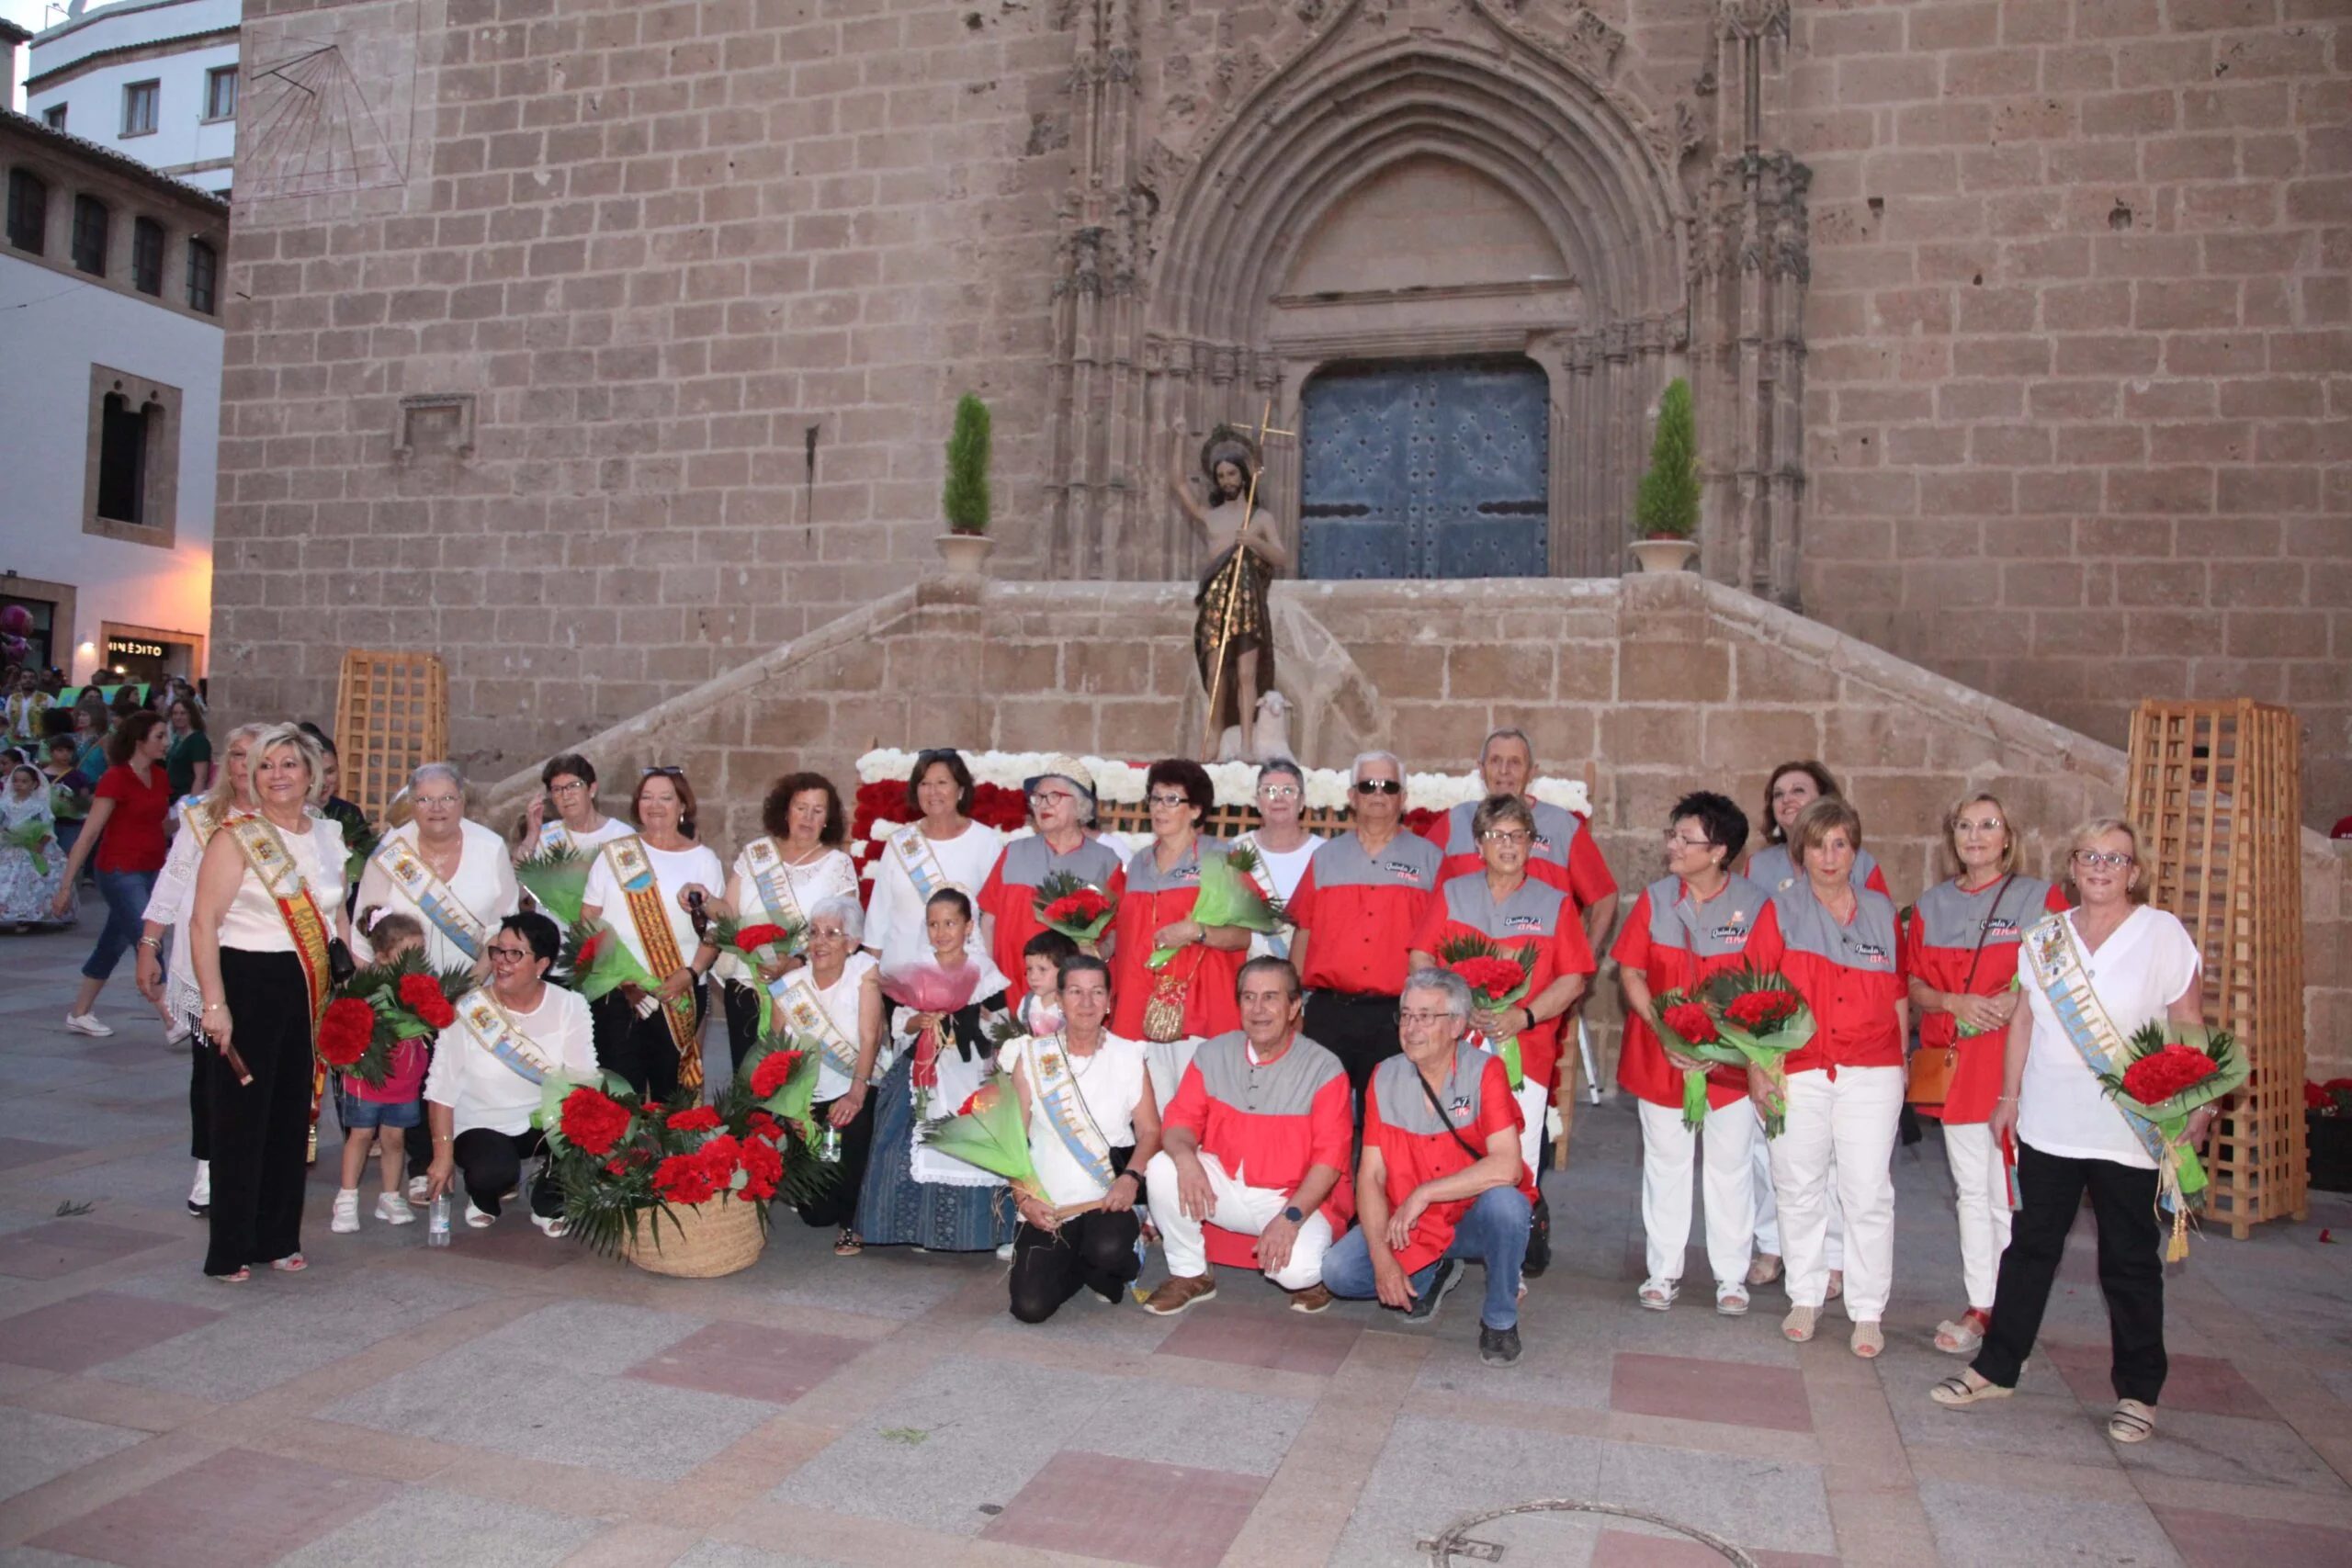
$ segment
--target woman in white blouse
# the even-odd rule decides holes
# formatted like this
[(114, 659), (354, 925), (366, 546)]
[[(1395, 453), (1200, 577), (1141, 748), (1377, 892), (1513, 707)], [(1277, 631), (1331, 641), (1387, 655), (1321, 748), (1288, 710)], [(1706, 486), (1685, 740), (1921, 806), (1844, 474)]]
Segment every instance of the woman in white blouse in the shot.
[[(976, 898), (1001, 853), (1003, 840), (996, 829), (970, 819), (976, 784), (967, 765), (954, 748), (936, 748), (919, 752), (907, 786), (905, 825), (892, 830), (872, 864), (873, 890), (866, 918), (865, 948), (894, 971), (919, 961), (931, 950), (926, 926), (926, 903), (932, 894), (951, 886)], [(976, 953), (986, 949), (977, 923), (970, 942)]]
[(597, 1058), (605, 1069), (618, 1074), (641, 1094), (664, 1100), (683, 1086), (698, 1089), (703, 1081), (700, 1034), (705, 1013), (704, 980), (718, 953), (702, 936), (706, 908), (725, 878), (718, 854), (695, 840), (695, 795), (684, 772), (672, 766), (647, 769), (632, 797), (630, 816), (639, 831), (601, 845), (585, 886), (582, 922), (605, 920), (657, 985), (650, 995), (635, 985), (621, 986), (594, 1003)]
[(811, 1227), (837, 1229), (836, 1255), (854, 1256), (861, 1249), (854, 1220), (874, 1134), (876, 1098), (871, 1085), (880, 1067), (886, 1013), (877, 962), (860, 949), (864, 919), (854, 894), (824, 898), (808, 908), (808, 962), (786, 1000), (783, 1024), (796, 1035), (817, 1043), (819, 1066), (812, 1116), (837, 1135), (836, 1177), (831, 1185), (797, 1207), (802, 1221)]
[[(857, 900), (858, 884), (854, 864), (843, 848), (848, 829), (842, 801), (831, 783), (820, 774), (803, 772), (782, 776), (770, 787), (762, 807), (763, 835), (745, 845), (733, 863), (718, 913), (733, 913), (742, 924), (807, 925), (816, 906), (837, 896)], [(803, 957), (787, 957), (757, 972), (741, 953), (721, 950), (714, 968), (722, 987), (729, 1053), (737, 1072), (757, 1041), (760, 1009), (754, 985), (773, 987), (807, 964)]]
[[(357, 906), (362, 912), (377, 908), (413, 915), (424, 931), (426, 960), (435, 969), (466, 968), (480, 977), (487, 974), (486, 942), (498, 922), (519, 908), (519, 890), (503, 839), (490, 828), (466, 819), (463, 775), (449, 762), (427, 762), (414, 769), (407, 784), (413, 819), (386, 832), (360, 874)], [(373, 952), (364, 930), (354, 931), (354, 953), (362, 964), (373, 961)]]
[[(2164, 1339), (2164, 1285), (2155, 1135), (2103, 1092), (2090, 1053), (2113, 1060), (2134, 1032), (2151, 1021), (2201, 1025), (2199, 948), (2177, 918), (2146, 904), (2150, 874), (2133, 825), (2111, 817), (2093, 820), (2075, 830), (2065, 867), (2075, 908), (2044, 918), (2026, 933), (2019, 981), (2026, 1004), (2012, 1016), (2007, 1032), (2003, 1089), (1987, 1122), (1996, 1147), (2014, 1139), (2019, 1207), (2000, 1264), (1990, 1324), (1973, 1365), (1930, 1390), (1937, 1403), (1958, 1406), (2010, 1395), (2035, 1341), (2071, 1227), (2087, 1190), (2098, 1231), (2098, 1270), (2110, 1324), (2112, 1386), (2119, 1402), (2106, 1427), (2111, 1439), (2131, 1444), (2149, 1438), (2169, 1363)], [(2211, 1103), (2188, 1116), (2187, 1143), (2200, 1145), (2220, 1107)], [(2069, 998), (2071, 1021), (2061, 1021), (2052, 992)]]
[(189, 930), (204, 1031), (212, 1048), (210, 1240), (204, 1272), (232, 1283), (248, 1280), (254, 1262), (288, 1273), (305, 1268), (300, 1240), (311, 1117), (315, 1026), (329, 987), (329, 940), (350, 931), (344, 908), (344, 847), (339, 827), (308, 811), (321, 777), (321, 755), (315, 741), (290, 724), (270, 728), (252, 744), (257, 811), (214, 832), (199, 864)]
[[(597, 1071), (589, 1004), (575, 992), (546, 984), (546, 975), (560, 953), (561, 933), (551, 918), (533, 910), (505, 917), (487, 944), (491, 982), (461, 1004), (458, 1021), (440, 1032), (424, 1091), (434, 1156), (427, 1174), (430, 1197), (447, 1192), (461, 1173), (468, 1196), (465, 1222), (477, 1229), (492, 1224), (520, 1184), (524, 1162), (545, 1153), (545, 1134), (532, 1125), (547, 1076), (593, 1082)], [(561, 1196), (544, 1168), (530, 1184), (529, 1207), (535, 1223), (551, 1237), (564, 1234)], [(491, 1009), (476, 1017), (472, 1004), (485, 996)]]

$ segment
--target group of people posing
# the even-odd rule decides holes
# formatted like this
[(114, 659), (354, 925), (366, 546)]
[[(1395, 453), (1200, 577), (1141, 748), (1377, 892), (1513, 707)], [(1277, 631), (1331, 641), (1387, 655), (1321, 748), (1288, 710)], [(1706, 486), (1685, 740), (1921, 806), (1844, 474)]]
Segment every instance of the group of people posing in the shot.
[[(364, 961), (420, 945), (435, 966), (473, 965), (496, 1021), (458, 1021), (374, 1093), (337, 1095), (348, 1139), (334, 1229), (357, 1228), (357, 1183), (371, 1150), (384, 1161), (378, 1218), (406, 1224), (419, 1197), (465, 1187), (469, 1224), (493, 1224), (539, 1149), (536, 1090), (500, 1063), (501, 1038), (569, 1071), (609, 1070), (654, 1097), (701, 1084), (703, 1020), (717, 1010), (737, 1069), (757, 1043), (763, 998), (820, 1059), (815, 1110), (837, 1178), (799, 1208), (844, 1257), (891, 1244), (1007, 1257), (1012, 1314), (1038, 1322), (1080, 1293), (1125, 1301), (1155, 1239), (1169, 1270), (1142, 1308), (1172, 1314), (1215, 1298), (1218, 1268), (1256, 1269), (1307, 1314), (1358, 1296), (1427, 1320), (1473, 1262), (1485, 1270), (1479, 1350), (1491, 1365), (1516, 1360), (1522, 1282), (1549, 1267), (1547, 1113), (1568, 1122), (1577, 1057), (1561, 1043), (1607, 950), (1623, 990), (1625, 1026), (1616, 1081), (1639, 1104), (1649, 1309), (1677, 1305), (1697, 1182), (1716, 1312), (1745, 1314), (1755, 1289), (1786, 1276), (1786, 1337), (1806, 1341), (1841, 1297), (1854, 1354), (1878, 1356), (1893, 1273), (1893, 1151), (1905, 1099), (1941, 1122), (1957, 1201), (1965, 1306), (1937, 1328), (1936, 1348), (1973, 1359), (1936, 1397), (1970, 1404), (2014, 1387), (2084, 1192), (2096, 1206), (2115, 1344), (2116, 1438), (2146, 1437), (2165, 1374), (2155, 1162), (2110, 1102), (2051, 997), (2086, 987), (2117, 1030), (2198, 1017), (2198, 953), (2177, 920), (2145, 905), (2148, 874), (2130, 825), (2100, 818), (2075, 831), (2056, 886), (2019, 867), (2016, 830), (1991, 794), (1956, 802), (1943, 826), (1953, 874), (1899, 912), (1864, 844), (1861, 818), (1818, 762), (1788, 762), (1770, 776), (1761, 845), (1733, 800), (1694, 791), (1662, 823), (1664, 868), (1617, 921), (1620, 890), (1582, 818), (1531, 797), (1536, 761), (1521, 731), (1497, 730), (1481, 749), (1482, 797), (1408, 832), (1404, 765), (1384, 751), (1354, 759), (1345, 830), (1310, 834), (1298, 768), (1270, 761), (1256, 782), (1257, 827), (1229, 841), (1204, 833), (1215, 792), (1198, 763), (1163, 760), (1147, 773), (1150, 839), (1125, 853), (1096, 830), (1093, 781), (1075, 760), (1052, 759), (1026, 784), (1032, 831), (1007, 839), (972, 818), (973, 774), (954, 750), (922, 751), (864, 896), (839, 792), (820, 774), (791, 773), (768, 792), (761, 834), (726, 863), (698, 839), (695, 789), (679, 769), (646, 769), (620, 821), (602, 815), (593, 764), (560, 756), (513, 840), (465, 818), (464, 782), (446, 764), (427, 765), (347, 897), (340, 829), (316, 809), (328, 761), (313, 734), (287, 726), (233, 731), (210, 791), (183, 806), (170, 864), (144, 913), (141, 985), (201, 1041), (192, 1093), (219, 1277), (298, 1268), (303, 1146), (313, 1101), (311, 1033), (332, 935)], [(1785, 976), (1816, 1026), (1778, 1075), (1695, 1062), (1663, 1042), (1658, 999), (1742, 966)], [(526, 903), (514, 865), (559, 847), (590, 859), (582, 919), (606, 921), (653, 981), (587, 1002), (551, 982), (563, 932)], [(1026, 1119), (1035, 1178), (1013, 1186), (926, 1145), (922, 1133), (998, 1070), (1011, 1077)], [(1271, 932), (1193, 919), (1204, 865), (1234, 851), (1282, 919)], [(1505, 945), (1532, 962), (1517, 1001), (1497, 1004), (1448, 965), (1466, 938)], [(1046, 923), (1041, 889), (1090, 886), (1116, 906), (1100, 940), (1081, 943)], [(758, 965), (713, 934), (720, 918), (801, 928), (795, 955)], [(560, 1230), (560, 1200), (541, 1176), (527, 1201), (543, 1227)], [(1684, 1075), (1705, 1072), (1705, 1113), (1689, 1125)], [(958, 981), (946, 993), (910, 986), (922, 969)]]

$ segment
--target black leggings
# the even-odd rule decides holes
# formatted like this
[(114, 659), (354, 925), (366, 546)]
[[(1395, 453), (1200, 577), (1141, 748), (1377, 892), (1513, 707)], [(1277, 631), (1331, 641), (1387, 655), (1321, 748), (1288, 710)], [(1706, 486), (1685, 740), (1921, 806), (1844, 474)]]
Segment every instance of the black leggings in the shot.
[[(501, 1214), (503, 1200), (518, 1189), (524, 1161), (544, 1153), (545, 1140), (543, 1133), (505, 1134), (492, 1129), (476, 1128), (456, 1134), (452, 1155), (463, 1179), (468, 1198), (477, 1209), (493, 1217)], [(532, 1213), (552, 1219), (562, 1213), (562, 1199), (550, 1172), (543, 1168), (532, 1182), (528, 1196)]]
[(1090, 1211), (1064, 1221), (1057, 1232), (1041, 1231), (1024, 1221), (1017, 1229), (1010, 1283), (1010, 1311), (1022, 1323), (1043, 1323), (1082, 1289), (1091, 1288), (1114, 1303), (1139, 1273), (1140, 1260), (1135, 1249), (1140, 1232), (1140, 1218), (1132, 1209), (1122, 1213)]
[[(870, 1086), (855, 1116), (839, 1131), (840, 1141), (836, 1176), (812, 1198), (796, 1208), (805, 1224), (819, 1228), (853, 1227), (873, 1143), (878, 1093)], [(830, 1124), (830, 1113), (839, 1100), (814, 1102), (810, 1111), (820, 1136)]]
[[(640, 1016), (617, 988), (591, 1004), (595, 1049), (601, 1067), (620, 1075), (637, 1092), (651, 1100), (666, 1100), (678, 1089), (681, 1058), (665, 1015), (660, 1009), (650, 1017)], [(695, 988), (696, 1027), (695, 1050), (700, 1050), (699, 1032), (704, 1011), (705, 988), (698, 984)]]

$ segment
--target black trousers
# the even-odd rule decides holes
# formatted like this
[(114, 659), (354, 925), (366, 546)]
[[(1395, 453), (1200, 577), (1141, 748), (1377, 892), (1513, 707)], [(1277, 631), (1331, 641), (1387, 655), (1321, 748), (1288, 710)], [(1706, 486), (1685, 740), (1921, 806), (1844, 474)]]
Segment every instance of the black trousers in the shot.
[[(643, 1017), (617, 988), (591, 1004), (595, 1047), (600, 1066), (621, 1076), (640, 1095), (655, 1100), (667, 1100), (678, 1088), (681, 1057), (663, 1013), (658, 1009), (651, 1017)], [(698, 984), (695, 988), (696, 1032), (695, 1050), (700, 1050), (699, 1024), (705, 1014), (705, 987)]]
[[(433, 1158), (433, 1141), (429, 1115), (416, 1125), (403, 1130), (403, 1145), (407, 1176), (412, 1179), (428, 1176)], [(435, 1043), (429, 1035), (421, 1042), (425, 1050), (428, 1070)]]
[[(817, 1228), (853, 1227), (873, 1143), (878, 1090), (870, 1085), (861, 1106), (853, 1120), (839, 1130), (840, 1141), (836, 1175), (816, 1195), (796, 1209), (805, 1224)], [(830, 1114), (839, 1100), (814, 1102), (811, 1111), (820, 1133), (830, 1124)]]
[(751, 986), (740, 981), (731, 980), (722, 983), (721, 998), (728, 1044), (733, 1073), (740, 1078), (746, 1058), (758, 1042), (759, 994)]
[(209, 1242), (204, 1269), (209, 1275), (231, 1275), (241, 1268), (281, 1259), (299, 1252), (311, 1116), (312, 1039), (308, 993), (300, 959), (295, 953), (220, 949), (221, 985), (232, 1023), (232, 1043), (254, 1078), (243, 1086), (219, 1052), (211, 1051)]
[[(518, 1190), (524, 1162), (545, 1153), (545, 1134), (536, 1130), (521, 1134), (509, 1134), (480, 1127), (456, 1134), (452, 1156), (461, 1175), (469, 1200), (485, 1214), (500, 1215), (503, 1198)], [(543, 1168), (533, 1180), (527, 1198), (532, 1213), (551, 1219), (562, 1214), (562, 1197), (549, 1172)]]
[(211, 1146), (211, 1078), (218, 1053), (209, 1046), (200, 1031), (191, 1033), (188, 1039), (192, 1057), (189, 1099), (191, 1136), (190, 1156), (199, 1161), (209, 1161)]
[(1120, 1213), (1096, 1210), (1072, 1216), (1055, 1232), (1042, 1231), (1023, 1221), (1017, 1230), (1010, 1284), (1010, 1311), (1020, 1322), (1043, 1323), (1082, 1289), (1091, 1289), (1114, 1303), (1140, 1272), (1140, 1260), (1135, 1249), (1140, 1232), (1139, 1217), (1132, 1209)]
[(1398, 998), (1391, 996), (1317, 989), (1308, 995), (1304, 1020), (1304, 1033), (1337, 1055), (1350, 1080), (1358, 1130), (1362, 1128), (1364, 1099), (1372, 1075), (1381, 1062), (1402, 1052), (1398, 1032)]
[(2163, 1277), (2156, 1201), (2158, 1172), (2099, 1159), (2074, 1159), (2044, 1153), (2019, 1140), (2017, 1173), (2021, 1207), (2013, 1219), (2010, 1241), (2001, 1258), (1991, 1323), (1972, 1369), (1990, 1382), (2012, 1388), (2035, 1343), (2068, 1235), (2087, 1189), (2098, 1233), (2098, 1270), (2110, 1321), (2112, 1385), (2117, 1396), (2156, 1404), (2169, 1368), (2164, 1339)]

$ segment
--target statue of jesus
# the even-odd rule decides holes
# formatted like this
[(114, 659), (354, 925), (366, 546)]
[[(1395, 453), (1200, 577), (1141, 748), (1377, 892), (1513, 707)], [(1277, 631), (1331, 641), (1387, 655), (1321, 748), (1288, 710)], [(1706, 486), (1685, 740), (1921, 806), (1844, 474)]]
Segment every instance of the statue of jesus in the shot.
[(1227, 728), (1238, 728), (1241, 757), (1252, 755), (1252, 724), (1259, 697), (1275, 683), (1273, 639), (1267, 594), (1276, 572), (1289, 564), (1261, 489), (1253, 491), (1252, 479), (1261, 469), (1260, 452), (1248, 436), (1227, 426), (1218, 425), (1200, 452), (1210, 503), (1204, 508), (1192, 495), (1183, 466), (1185, 434), (1180, 423), (1171, 429), (1170, 486), (1182, 510), (1204, 537), (1211, 556), (1196, 595), (1195, 651), (1204, 692), (1216, 705), (1207, 730), (1212, 742)]

